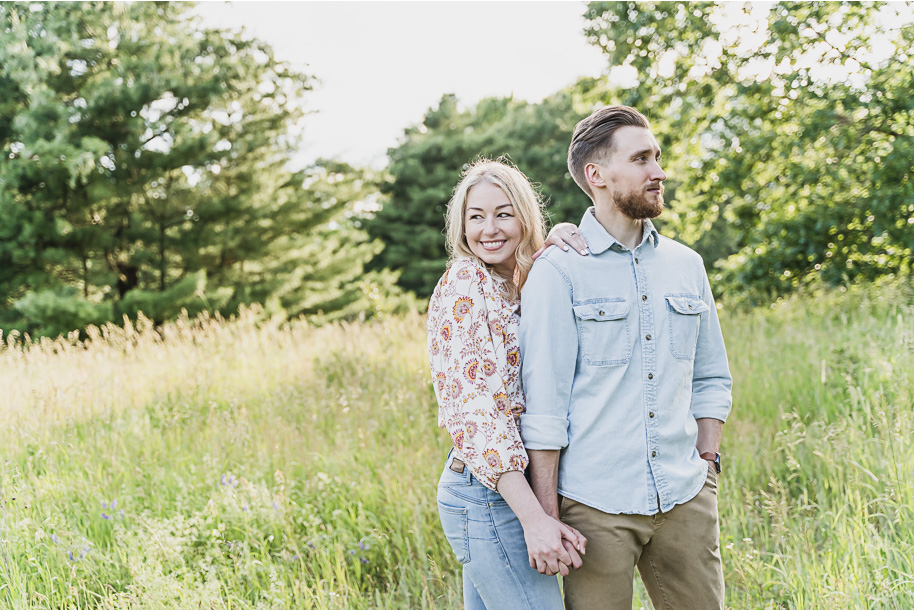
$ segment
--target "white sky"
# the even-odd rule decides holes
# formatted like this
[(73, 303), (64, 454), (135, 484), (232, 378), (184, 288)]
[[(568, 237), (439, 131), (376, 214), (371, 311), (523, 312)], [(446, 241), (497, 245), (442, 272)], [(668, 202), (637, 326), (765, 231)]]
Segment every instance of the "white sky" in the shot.
[(463, 104), (473, 104), (485, 96), (511, 96), (535, 102), (583, 77), (599, 75), (607, 63), (599, 49), (587, 44), (582, 31), (584, 2), (213, 2), (201, 2), (196, 9), (208, 27), (239, 29), (272, 45), (278, 60), (288, 61), (319, 79), (307, 97), (309, 108), (317, 112), (305, 120), (305, 147), (294, 160), (297, 167), (320, 157), (334, 157), (356, 164), (385, 165), (387, 148), (395, 146), (405, 127), (420, 122), (425, 113), (445, 93), (455, 93)]

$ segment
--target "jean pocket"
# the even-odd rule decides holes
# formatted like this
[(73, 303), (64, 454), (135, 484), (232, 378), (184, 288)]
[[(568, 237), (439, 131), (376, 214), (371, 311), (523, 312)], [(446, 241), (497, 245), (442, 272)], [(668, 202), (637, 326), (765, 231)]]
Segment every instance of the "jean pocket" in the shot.
[(628, 318), (628, 304), (624, 298), (599, 298), (573, 304), (583, 360), (586, 364), (592, 366), (604, 366), (625, 365), (630, 361), (632, 348)]
[(444, 504), (438, 500), (439, 518), (446, 538), (459, 562), (464, 565), (470, 561), (468, 536), (468, 526), (467, 509)]
[(672, 294), (664, 296), (669, 307), (668, 312), (669, 319), (670, 347), (671, 352), (674, 357), (681, 360), (690, 360), (694, 359), (699, 331), (701, 314), (709, 312), (709, 306), (697, 296), (689, 294)]

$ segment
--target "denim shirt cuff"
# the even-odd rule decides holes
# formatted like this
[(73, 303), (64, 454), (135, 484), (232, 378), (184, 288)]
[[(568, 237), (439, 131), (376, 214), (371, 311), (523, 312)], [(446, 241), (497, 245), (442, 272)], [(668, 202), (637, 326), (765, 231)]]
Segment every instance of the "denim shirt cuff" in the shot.
[(566, 418), (554, 416), (523, 414), (521, 418), (521, 434), (525, 447), (529, 450), (560, 450), (566, 447), (568, 443), (568, 430), (569, 422)]
[(703, 397), (701, 403), (694, 403), (691, 407), (691, 413), (695, 419), (712, 418), (725, 422), (731, 411), (732, 397), (727, 393), (719, 393), (712, 397)]

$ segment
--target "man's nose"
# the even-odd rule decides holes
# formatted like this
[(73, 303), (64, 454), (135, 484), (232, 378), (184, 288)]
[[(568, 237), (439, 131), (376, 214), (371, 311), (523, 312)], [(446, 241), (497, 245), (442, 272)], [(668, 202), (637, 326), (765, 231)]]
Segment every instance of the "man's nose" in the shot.
[(667, 178), (666, 174), (663, 171), (659, 163), (655, 162), (653, 170), (650, 178), (654, 181), (665, 181)]

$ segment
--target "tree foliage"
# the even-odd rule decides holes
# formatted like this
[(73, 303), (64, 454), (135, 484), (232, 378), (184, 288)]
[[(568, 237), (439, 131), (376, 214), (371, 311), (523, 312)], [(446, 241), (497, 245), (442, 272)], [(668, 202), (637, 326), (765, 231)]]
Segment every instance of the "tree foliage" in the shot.
[[(586, 13), (588, 39), (605, 51), (611, 67), (627, 67), (637, 73), (637, 85), (625, 88), (609, 79), (589, 93), (594, 98), (613, 99), (645, 109), (673, 159), (670, 175), (675, 180), (673, 227), (716, 266), (729, 291), (782, 293), (817, 278), (835, 284), (887, 274), (910, 274), (914, 243), (914, 188), (910, 179), (914, 153), (914, 71), (909, 50), (914, 47), (914, 23), (892, 15), (902, 7), (872, 3), (785, 2), (771, 6), (676, 2), (593, 2)], [(894, 52), (880, 58), (877, 43), (894, 45)]]
[(566, 166), (567, 148), (573, 127), (586, 113), (574, 108), (572, 91), (562, 91), (535, 105), (510, 98), (488, 98), (469, 108), (462, 108), (455, 96), (445, 94), (436, 108), (430, 109), (421, 123), (406, 130), (402, 145), (390, 150), (390, 179), (383, 187), (386, 198), (383, 208), (365, 224), (369, 234), (384, 242), (384, 249), (371, 264), (375, 267), (401, 270), (400, 286), (421, 296), (429, 296), (444, 268), (447, 257), (443, 232), (446, 206), (466, 165), (481, 156), (490, 158), (507, 157), (538, 186), (547, 204), (547, 211), (555, 221), (579, 220), (589, 200), (569, 177)]
[[(142, 311), (160, 322), (182, 310), (233, 309), (243, 302), (271, 302), (291, 315), (350, 308), (356, 302), (362, 264), (378, 247), (328, 236), (328, 223), (338, 223), (367, 190), (354, 187), (353, 170), (321, 166), (301, 173), (288, 170), (288, 159), (298, 141), (303, 95), (311, 88), (311, 78), (274, 59), (270, 46), (233, 32), (204, 29), (182, 3), (6, 3), (0, 4), (0, 149), (5, 157), (0, 172), (0, 325), (48, 335)], [(315, 175), (346, 176), (347, 194), (332, 192)]]

